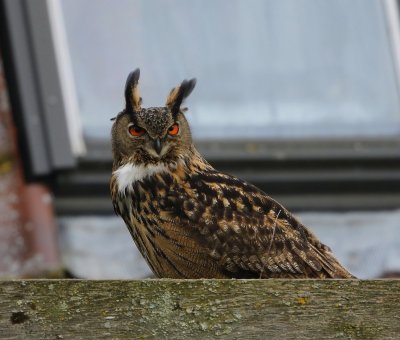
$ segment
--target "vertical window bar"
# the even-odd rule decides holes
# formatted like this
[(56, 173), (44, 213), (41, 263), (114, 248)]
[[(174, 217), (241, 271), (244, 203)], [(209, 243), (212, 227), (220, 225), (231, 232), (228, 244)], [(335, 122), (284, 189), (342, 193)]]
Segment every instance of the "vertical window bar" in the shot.
[(47, 1), (37, 1), (25, 0), (26, 12), (31, 35), (32, 47), (32, 53), (35, 64), (35, 70), (37, 75), (41, 101), (41, 105), (46, 131), (49, 153), (52, 164), (55, 169), (71, 167), (75, 165), (75, 158), (72, 151), (68, 131), (65, 108), (57, 65), (56, 59), (55, 48), (53, 42)]

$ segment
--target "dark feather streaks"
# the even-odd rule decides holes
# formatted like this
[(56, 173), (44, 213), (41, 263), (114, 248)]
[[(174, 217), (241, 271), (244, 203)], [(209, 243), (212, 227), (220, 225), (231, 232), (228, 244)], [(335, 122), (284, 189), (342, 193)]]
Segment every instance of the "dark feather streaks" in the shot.
[[(131, 211), (124, 213), (133, 214), (136, 220), (142, 220), (137, 227), (143, 229), (142, 233), (132, 233), (138, 240), (138, 245), (146, 248), (145, 253), (153, 253), (155, 257), (160, 258), (157, 263), (148, 256), (157, 275), (164, 277), (213, 277), (258, 278), (283, 277), (302, 278), (306, 277), (325, 278), (352, 277), (334, 258), (327, 247), (319, 242), (313, 235), (284, 208), (256, 187), (239, 179), (207, 169), (207, 171), (186, 172), (182, 178), (166, 173), (151, 177), (133, 185), (130, 191)], [(192, 263), (199, 263), (198, 267), (194, 268)], [(150, 242), (146, 242), (145, 237), (149, 237)], [(167, 244), (163, 250), (161, 244)], [(195, 254), (202, 254), (201, 258)]]

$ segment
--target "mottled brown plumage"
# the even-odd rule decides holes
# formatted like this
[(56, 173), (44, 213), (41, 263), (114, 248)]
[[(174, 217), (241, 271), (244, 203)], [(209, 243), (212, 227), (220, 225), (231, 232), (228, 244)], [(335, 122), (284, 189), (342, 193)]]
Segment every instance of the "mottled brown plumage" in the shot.
[(182, 102), (194, 88), (195, 80), (184, 81), (181, 85), (171, 91), (165, 107), (142, 109), (138, 87), (139, 71), (135, 70), (128, 78), (126, 88), (126, 108), (116, 117), (112, 130), (112, 141), (114, 162), (111, 183), (112, 200), (116, 213), (123, 218), (136, 244), (157, 277), (182, 278), (352, 278), (351, 274), (334, 258), (329, 248), (323, 244), (300, 222), (281, 205), (256, 187), (238, 178), (217, 171), (201, 157), (193, 145), (190, 130), (181, 108)]

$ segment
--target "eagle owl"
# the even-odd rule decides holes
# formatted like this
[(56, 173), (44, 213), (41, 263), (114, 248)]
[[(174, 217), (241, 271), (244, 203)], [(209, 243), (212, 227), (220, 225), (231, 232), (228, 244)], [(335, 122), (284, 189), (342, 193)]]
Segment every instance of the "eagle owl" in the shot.
[(138, 84), (140, 72), (138, 68), (128, 76), (125, 88), (126, 108), (115, 117), (112, 129), (113, 166), (110, 186), (114, 211), (122, 217), (139, 249), (156, 276), (163, 278), (350, 278), (354, 277), (335, 259), (328, 247), (320, 242), (310, 231), (281, 205), (256, 187), (236, 177), (217, 171), (202, 157), (193, 145), (190, 129), (184, 114), (186, 109), (181, 107), (183, 101), (192, 91), (196, 83), (195, 79), (185, 80), (169, 93), (164, 107), (142, 108)]

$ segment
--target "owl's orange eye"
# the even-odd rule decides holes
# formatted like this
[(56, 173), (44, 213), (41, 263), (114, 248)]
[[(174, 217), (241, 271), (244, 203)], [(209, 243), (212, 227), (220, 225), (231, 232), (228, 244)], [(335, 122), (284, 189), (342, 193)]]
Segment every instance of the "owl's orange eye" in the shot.
[(129, 126), (128, 130), (131, 136), (138, 137), (143, 135), (146, 131), (146, 130), (140, 127), (134, 125), (130, 125), (132, 126)]
[(168, 130), (168, 134), (172, 136), (177, 135), (179, 131), (179, 125), (176, 123), (172, 125)]

